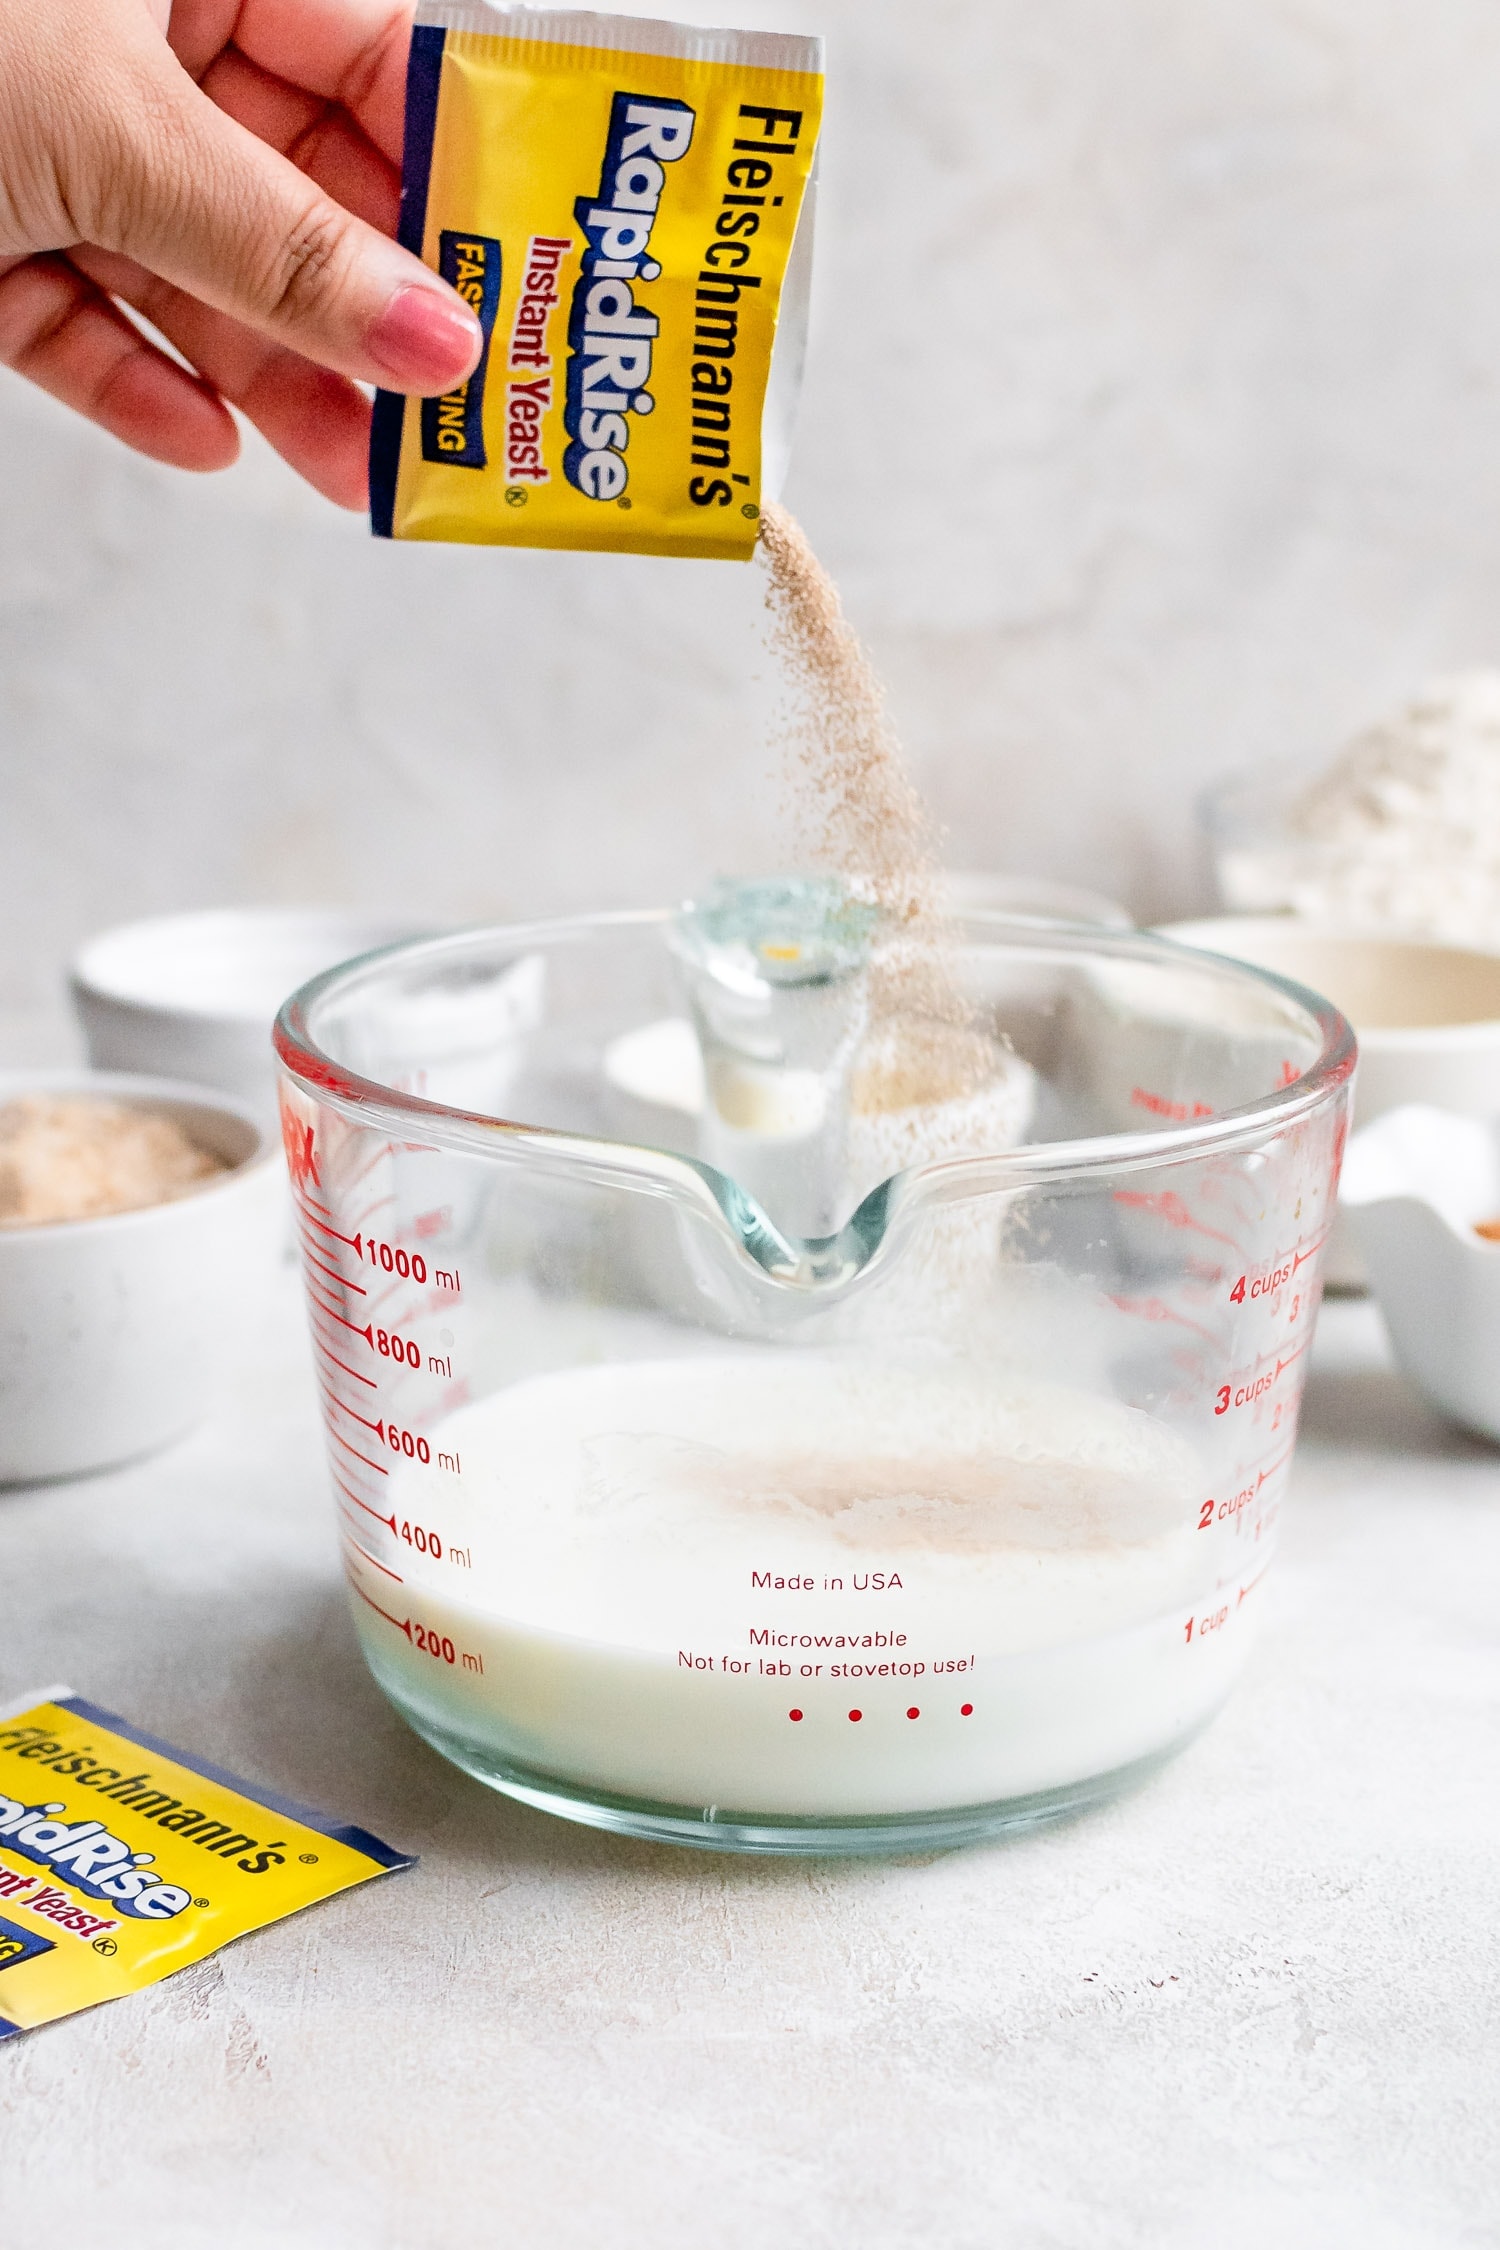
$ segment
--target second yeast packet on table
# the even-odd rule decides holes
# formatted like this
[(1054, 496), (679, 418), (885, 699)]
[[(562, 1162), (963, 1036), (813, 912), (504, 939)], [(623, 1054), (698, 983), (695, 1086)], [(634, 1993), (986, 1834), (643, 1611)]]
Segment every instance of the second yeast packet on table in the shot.
[(426, 400), (377, 395), (371, 454), (372, 526), (383, 536), (747, 559), (756, 545), (760, 504), (780, 489), (800, 380), (811, 251), (811, 182), (821, 117), (822, 43), (794, 35), (707, 30), (629, 17), (422, 0), (409, 60), (400, 240), (456, 287), (476, 311), (486, 340), (479, 367), (451, 394)]
[(0, 2040), (152, 1985), (256, 1929), (414, 1861), (354, 1825), (334, 1821), (262, 1787), (246, 1783), (59, 1686), (0, 1710)]

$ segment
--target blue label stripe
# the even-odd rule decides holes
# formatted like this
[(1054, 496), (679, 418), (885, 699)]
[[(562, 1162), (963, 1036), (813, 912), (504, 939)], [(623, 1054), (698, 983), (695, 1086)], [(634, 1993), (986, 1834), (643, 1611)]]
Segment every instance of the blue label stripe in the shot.
[(475, 371), (451, 393), (424, 399), (420, 411), (422, 456), (425, 461), (482, 470), (486, 465), (483, 425), (483, 398), (490, 344), (499, 303), (502, 269), (501, 243), (496, 239), (458, 230), (444, 230), (440, 235), (439, 270), (444, 280), (459, 291), (479, 319), (484, 342)]
[(0, 2041), (23, 2032), (26, 2027), (14, 2023), (6, 2019), (0, 2018)]
[[(401, 245), (420, 258), (423, 246), (445, 33), (441, 27), (419, 26), (414, 30), (408, 60), (401, 202), (397, 234)], [(378, 536), (391, 538), (405, 403), (403, 395), (381, 390), (376, 395), (372, 419), (369, 472), (372, 530)]]
[(419, 26), (413, 32), (408, 64), (404, 134), (402, 188), (397, 237), (402, 246), (419, 258), (422, 254), (442, 62), (446, 33), (441, 27)]
[(55, 1941), (44, 1936), (40, 1931), (25, 1929), (0, 1916), (0, 1972), (55, 1949)]
[(78, 1714), (97, 1726), (216, 1784), (367, 1856), (388, 1871), (416, 1865), (416, 1855), (400, 1853), (357, 1826), (333, 1823), (328, 1817), (284, 1795), (247, 1782), (215, 1764), (189, 1754), (81, 1697), (59, 1698), (58, 1707)]

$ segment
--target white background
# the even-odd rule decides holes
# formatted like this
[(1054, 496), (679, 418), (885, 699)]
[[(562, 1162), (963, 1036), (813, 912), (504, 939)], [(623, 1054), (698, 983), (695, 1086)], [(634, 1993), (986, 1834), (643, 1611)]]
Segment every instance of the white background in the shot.
[[(789, 500), (804, 517), (888, 679), (911, 754), (951, 831), (956, 864), (1072, 877), (1114, 891), (1144, 914), (1193, 907), (1207, 894), (1193, 800), (1215, 774), (1278, 756), (1320, 760), (1346, 730), (1437, 669), (1500, 656), (1500, 15), (1487, 0), (861, 0), (740, 0), (740, 19), (828, 32), (831, 76), (812, 354)], [(457, 918), (666, 897), (781, 856), (778, 786), (769, 777), (757, 573), (732, 566), (376, 545), (254, 446), (233, 474), (198, 481), (137, 461), (10, 377), (0, 377), (0, 1003), (16, 1046), (53, 1039), (63, 959), (88, 929), (147, 910), (252, 900), (359, 902)]]

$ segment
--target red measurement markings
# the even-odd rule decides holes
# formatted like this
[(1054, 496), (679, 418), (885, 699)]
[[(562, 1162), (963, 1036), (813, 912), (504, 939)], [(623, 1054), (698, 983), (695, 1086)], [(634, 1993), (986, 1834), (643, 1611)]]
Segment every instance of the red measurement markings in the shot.
[(1217, 1387), (1213, 1412), (1219, 1417), (1234, 1409), (1254, 1405), (1269, 1394), (1284, 1374), (1290, 1370), (1309, 1348), (1310, 1337), (1285, 1359), (1278, 1358), (1274, 1367), (1242, 1384), (1227, 1384)]
[[(357, 1257), (360, 1253), (360, 1235), (350, 1236), (344, 1234), (323, 1219), (312, 1217), (312, 1225), (337, 1240), (355, 1249)], [(303, 1216), (311, 1216), (305, 1212)]]
[(1257, 1588), (1271, 1566), (1267, 1561), (1253, 1578), (1238, 1587), (1236, 1597), (1232, 1605), (1226, 1600), (1220, 1601), (1216, 1609), (1191, 1617), (1185, 1622), (1184, 1643), (1189, 1644), (1223, 1628), (1249, 1595)]
[(328, 1434), (333, 1440), (353, 1457), (383, 1476), (388, 1475), (388, 1467), (371, 1459), (362, 1453), (336, 1429), (329, 1425)]
[[(430, 1465), (431, 1451), (429, 1442), (425, 1437), (383, 1418), (373, 1420), (358, 1413), (320, 1380), (320, 1389), (329, 1401), (374, 1434), (392, 1451), (425, 1465)], [(330, 1425), (329, 1434), (361, 1460), (367, 1460)], [(388, 1473), (382, 1465), (366, 1461), (368, 1465), (379, 1468), (381, 1474)]]
[(423, 1357), (421, 1349), (414, 1339), (404, 1338), (393, 1330), (376, 1327), (374, 1339), (374, 1348), (378, 1356), (415, 1371), (420, 1371), (423, 1365)]
[(378, 1388), (376, 1380), (372, 1377), (361, 1374), (339, 1359), (314, 1332), (313, 1340), (315, 1348), (335, 1367), (367, 1387)]
[(1172, 1190), (1154, 1194), (1140, 1191), (1116, 1189), (1112, 1200), (1125, 1208), (1145, 1210), (1176, 1229), (1192, 1231), (1233, 1248), (1238, 1248), (1235, 1238), (1209, 1226), (1195, 1216), (1181, 1196)]
[(1294, 1446), (1294, 1440), (1267, 1466), (1260, 1469), (1256, 1475), (1255, 1488), (1257, 1492), (1290, 1461)]
[(345, 1484), (335, 1467), (330, 1472), (339, 1490), (349, 1500), (377, 1521), (389, 1528), (394, 1539), (396, 1535), (396, 1519), (393, 1511), (389, 1516), (383, 1514)]
[(303, 1255), (306, 1262), (328, 1277), (344, 1289), (363, 1296), (368, 1294), (367, 1290), (361, 1285), (352, 1282), (336, 1268), (326, 1264), (314, 1254), (311, 1248), (304, 1242), (303, 1247)]
[(1247, 1272), (1239, 1275), (1229, 1292), (1229, 1301), (1236, 1304), (1252, 1302), (1271, 1295), (1294, 1278), (1302, 1265), (1310, 1261), (1324, 1245), (1332, 1229), (1326, 1229), (1310, 1243), (1274, 1260), (1270, 1266), (1253, 1276)]
[(1122, 1295), (1110, 1295), (1107, 1301), (1127, 1315), (1157, 1323), (1180, 1325), (1212, 1344), (1217, 1344), (1219, 1340), (1210, 1330), (1159, 1298), (1139, 1298)]
[(386, 1442), (386, 1428), (384, 1419), (372, 1420), (360, 1414), (341, 1399), (327, 1385), (320, 1382), (320, 1388), (332, 1404), (340, 1408), (354, 1420), (377, 1435), (383, 1443)]
[(389, 1568), (361, 1546), (358, 1540), (354, 1538), (352, 1532), (346, 1530), (345, 1536), (350, 1546), (368, 1563), (398, 1584), (404, 1583), (400, 1574)]
[(428, 1267), (423, 1253), (408, 1251), (404, 1246), (392, 1244), (371, 1234), (364, 1238), (363, 1260), (402, 1281), (411, 1280), (424, 1286), (428, 1279)]
[(1258, 1467), (1253, 1463), (1236, 1472), (1237, 1481), (1233, 1493), (1221, 1500), (1206, 1498), (1201, 1502), (1197, 1528), (1204, 1531), (1216, 1524), (1233, 1522), (1238, 1530), (1244, 1513), (1256, 1503), (1264, 1487), (1290, 1460), (1295, 1445), (1289, 1442), (1267, 1466)]
[(1326, 1243), (1332, 1231), (1331, 1224), (1307, 1246), (1297, 1250), (1293, 1262), (1294, 1272), (1304, 1263), (1309, 1261)]
[(410, 1642), (412, 1636), (411, 1618), (398, 1620), (370, 1597), (360, 1585), (356, 1576), (351, 1572), (346, 1572), (348, 1579), (353, 1589), (366, 1604), (397, 1629), (403, 1632)]
[[(345, 1572), (353, 1589), (370, 1608), (404, 1634), (414, 1648), (452, 1666), (459, 1662), (460, 1654), (450, 1636), (441, 1634), (411, 1618), (398, 1619), (367, 1594), (352, 1572)], [(464, 1671), (483, 1672), (483, 1658), (466, 1650), (461, 1656)]]
[(316, 1186), (321, 1184), (315, 1148), (315, 1127), (304, 1124), (290, 1107), (281, 1110), (281, 1129), (289, 1170), (294, 1187), (303, 1190), (308, 1182)]
[(1177, 1122), (1211, 1118), (1214, 1114), (1212, 1107), (1197, 1100), (1189, 1104), (1137, 1086), (1132, 1088), (1130, 1099), (1132, 1105)]
[(311, 1303), (328, 1318), (335, 1321), (352, 1332), (363, 1337), (373, 1351), (373, 1321), (362, 1326), (348, 1319), (333, 1308), (325, 1305), (317, 1298), (311, 1298)]
[[(385, 1249), (393, 1262), (385, 1270), (391, 1276), (371, 1299), (367, 1285), (358, 1283), (317, 1255), (316, 1247), (303, 1238), (302, 1251), (306, 1264), (345, 1290), (369, 1298), (371, 1312), (380, 1310), (406, 1280), (415, 1280), (420, 1286), (427, 1281), (427, 1266), (420, 1254), (412, 1256), (403, 1250), (398, 1253), (389, 1252), (388, 1246), (376, 1244), (375, 1240), (358, 1233), (352, 1237), (341, 1235), (337, 1238), (355, 1249), (357, 1258), (366, 1247), (373, 1255), (378, 1248)], [(321, 1286), (309, 1278), (309, 1287)], [(402, 1273), (398, 1260), (408, 1269)]]

